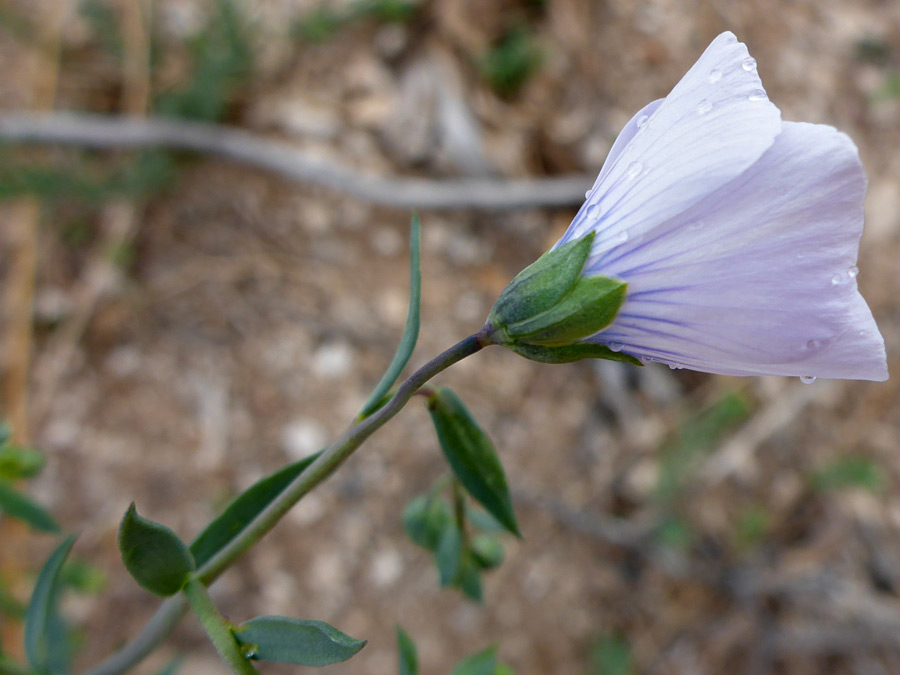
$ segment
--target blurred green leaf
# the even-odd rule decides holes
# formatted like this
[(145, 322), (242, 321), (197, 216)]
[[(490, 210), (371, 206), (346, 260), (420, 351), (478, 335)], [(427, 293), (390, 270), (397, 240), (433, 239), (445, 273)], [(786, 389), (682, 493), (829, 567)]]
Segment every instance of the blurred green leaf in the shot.
[(367, 417), (377, 410), (379, 404), (394, 384), (408, 362), (414, 350), (419, 333), (420, 325), (421, 287), (420, 252), (420, 222), (417, 214), (413, 214), (411, 223), (410, 238), (410, 296), (408, 312), (405, 328), (396, 352), (392, 361), (382, 378), (364, 405), (359, 417), (363, 418)]
[(298, 476), (320, 456), (320, 452), (295, 462), (259, 480), (233, 500), (225, 509), (221, 515), (210, 523), (196, 538), (190, 545), (190, 549), (197, 566), (201, 567), (232, 540), (261, 512)]
[(539, 71), (544, 61), (544, 54), (532, 31), (524, 26), (515, 26), (507, 31), (494, 45), (481, 60), (480, 67), (483, 78), (496, 93), (504, 97), (511, 97), (518, 93), (525, 83)]
[(59, 526), (47, 510), (32, 500), (28, 496), (12, 487), (6, 480), (0, 480), (0, 512), (25, 522), (34, 529), (45, 532), (59, 532)]
[(874, 460), (868, 458), (855, 456), (846, 456), (837, 459), (817, 469), (810, 477), (810, 481), (814, 490), (822, 492), (853, 488), (859, 488), (875, 492), (880, 491), (884, 485), (884, 476), (882, 470)]
[(38, 576), (27, 611), (24, 636), (26, 656), (31, 667), (41, 673), (63, 673), (70, 657), (68, 640), (64, 636), (64, 628), (57, 611), (60, 587), (59, 578), (60, 572), (75, 541), (75, 535), (71, 535), (64, 540), (49, 557)]
[(0, 613), (15, 619), (24, 619), (26, 614), (26, 606), (22, 603), (10, 593), (4, 582), (0, 579)]
[(629, 675), (634, 672), (632, 649), (628, 642), (621, 636), (614, 635), (601, 637), (591, 649), (591, 675)]
[(177, 593), (188, 579), (195, 568), (195, 562), (188, 548), (170, 528), (138, 515), (133, 502), (127, 510), (119, 528), (118, 544), (125, 567), (138, 584), (147, 590), (162, 596), (169, 596)]
[(459, 588), (464, 595), (475, 602), (481, 603), (483, 600), (483, 590), (481, 580), (481, 567), (473, 555), (471, 551), (464, 547), (460, 558), (457, 572), (452, 584)]
[(418, 657), (418, 652), (415, 643), (402, 627), (398, 625), (396, 628), (399, 666), (398, 667), (398, 675), (418, 675), (419, 670)]
[(32, 448), (22, 447), (6, 443), (0, 443), (0, 479), (7, 479), (12, 480), (32, 478), (40, 473), (45, 463), (45, 457), (41, 452)]
[(432, 551), (436, 550), (446, 527), (451, 523), (453, 517), (450, 505), (445, 501), (435, 496), (420, 495), (409, 502), (404, 510), (403, 519), (406, 533), (413, 542), (422, 547)]
[(459, 572), (463, 549), (463, 541), (462, 536), (455, 522), (451, 522), (445, 527), (435, 552), (435, 560), (438, 568), (441, 587), (446, 587), (455, 581)]
[(456, 666), (450, 675), (507, 675), (513, 672), (509, 666), (497, 662), (497, 646), (492, 646), (487, 649), (465, 659)]
[(249, 620), (235, 629), (234, 634), (247, 658), (310, 666), (324, 666), (344, 661), (350, 658), (363, 648), (367, 642), (355, 639), (322, 621), (275, 616), (265, 616)]
[(79, 593), (87, 595), (96, 595), (102, 592), (107, 584), (107, 577), (102, 569), (82, 560), (72, 560), (65, 565), (60, 575), (61, 583)]
[(469, 522), (482, 532), (486, 534), (497, 534), (506, 533), (507, 529), (495, 518), (486, 511), (467, 502), (466, 507), (466, 516)]
[(12, 432), (11, 428), (9, 424), (5, 422), (0, 422), (0, 447), (8, 442), (11, 437)]
[(491, 441), (474, 420), (460, 399), (448, 387), (441, 387), (428, 399), (428, 407), (443, 452), (455, 475), (471, 496), (475, 499), (511, 533), (520, 536), (504, 471)]
[(469, 545), (471, 553), (478, 565), (483, 569), (492, 569), (502, 564), (505, 553), (503, 544), (495, 537), (487, 534), (481, 534), (472, 538)]

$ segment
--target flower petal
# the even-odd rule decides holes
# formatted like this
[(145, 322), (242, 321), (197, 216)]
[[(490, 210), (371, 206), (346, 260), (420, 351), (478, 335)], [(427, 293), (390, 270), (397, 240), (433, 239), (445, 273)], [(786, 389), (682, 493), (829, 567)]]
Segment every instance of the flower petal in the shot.
[(739, 175), (754, 163), (773, 142), (780, 129), (780, 112), (767, 98), (746, 47), (730, 33), (723, 33), (716, 38), (640, 129), (627, 127), (625, 143), (617, 142), (586, 202), (559, 243), (583, 236), (591, 229), (598, 230), (592, 254), (599, 260), (606, 251), (629, 238), (640, 237), (647, 228), (676, 215)]
[(754, 166), (683, 213), (654, 226), (640, 242), (630, 242), (605, 256), (605, 263), (591, 265), (587, 271), (628, 281), (628, 296), (614, 323), (591, 339), (627, 353), (708, 372), (738, 375), (785, 375), (877, 380), (888, 378), (884, 342), (857, 287), (855, 265), (863, 224), (863, 201), (867, 182), (854, 143), (845, 135), (828, 126), (785, 122), (782, 133)]

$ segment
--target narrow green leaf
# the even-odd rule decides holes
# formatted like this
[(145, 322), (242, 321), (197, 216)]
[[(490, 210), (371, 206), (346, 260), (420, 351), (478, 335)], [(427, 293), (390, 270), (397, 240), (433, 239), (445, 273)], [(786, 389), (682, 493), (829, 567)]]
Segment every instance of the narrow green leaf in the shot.
[(22, 447), (11, 444), (3, 444), (0, 448), (0, 477), (12, 480), (27, 478), (31, 478), (39, 474), (45, 463), (44, 454), (32, 448)]
[(60, 620), (57, 614), (58, 596), (60, 587), (59, 576), (63, 565), (75, 541), (75, 535), (70, 535), (54, 550), (41, 570), (33, 590), (26, 616), (24, 637), (26, 656), (31, 667), (40, 672), (47, 672), (52, 663), (56, 663), (60, 646), (57, 641), (59, 630)]
[(463, 543), (461, 534), (455, 523), (449, 523), (445, 528), (435, 553), (435, 559), (439, 572), (441, 587), (448, 586), (456, 580), (460, 567)]
[(458, 664), (451, 673), (451, 675), (494, 675), (497, 668), (496, 652), (498, 647), (492, 646), (482, 651), (469, 657)]
[(0, 480), (0, 511), (10, 516), (21, 520), (27, 523), (36, 530), (47, 532), (57, 532), (60, 528), (48, 511), (25, 495), (14, 488), (7, 481)]
[(120, 525), (118, 536), (118, 544), (123, 561), (128, 571), (140, 586), (158, 595), (167, 596), (177, 593), (188, 579), (195, 566), (194, 560), (188, 548), (170, 528), (142, 517), (137, 514), (134, 502), (129, 507)]
[(249, 620), (235, 629), (234, 634), (247, 658), (310, 666), (324, 666), (344, 661), (350, 658), (363, 648), (367, 642), (355, 639), (322, 621), (276, 616), (263, 616)]
[(402, 627), (398, 625), (396, 629), (399, 662), (398, 675), (418, 675), (419, 670), (418, 657), (418, 652), (415, 643)]
[(420, 222), (417, 214), (413, 214), (411, 223), (410, 240), (410, 296), (408, 314), (404, 331), (399, 345), (392, 361), (382, 378), (364, 405), (359, 418), (365, 418), (377, 410), (381, 401), (394, 384), (411, 357), (417, 341), (420, 325), (421, 283), (420, 256)]
[(504, 470), (491, 441), (474, 420), (460, 399), (448, 387), (441, 387), (428, 399), (428, 406), (442, 450), (456, 477), (474, 499), (478, 502), (509, 531), (520, 537)]
[(225, 509), (221, 515), (210, 523), (195, 539), (189, 547), (198, 568), (202, 566), (233, 539), (289, 485), (299, 475), (318, 458), (321, 453), (316, 453), (282, 468), (258, 481), (234, 499)]

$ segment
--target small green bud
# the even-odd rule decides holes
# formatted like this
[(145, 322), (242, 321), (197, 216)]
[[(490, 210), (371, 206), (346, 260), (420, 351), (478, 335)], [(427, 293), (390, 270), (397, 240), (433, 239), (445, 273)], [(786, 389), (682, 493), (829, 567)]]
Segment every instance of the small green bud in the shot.
[(601, 276), (582, 276), (594, 236), (592, 231), (584, 237), (547, 252), (513, 279), (497, 300), (488, 318), (492, 342), (503, 345), (529, 359), (553, 363), (569, 362), (587, 358), (603, 358), (640, 364), (633, 357), (615, 352), (604, 346), (579, 342), (600, 331), (612, 322), (625, 300), (627, 284), (619, 280)]

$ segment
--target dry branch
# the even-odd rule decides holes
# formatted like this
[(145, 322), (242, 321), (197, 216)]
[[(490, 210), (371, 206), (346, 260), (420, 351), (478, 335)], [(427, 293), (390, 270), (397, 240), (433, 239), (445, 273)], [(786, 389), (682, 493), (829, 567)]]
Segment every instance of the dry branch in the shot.
[(10, 142), (68, 145), (104, 149), (144, 148), (157, 147), (184, 150), (221, 157), (266, 170), (287, 178), (329, 188), (363, 200), (394, 207), (443, 210), (468, 208), (494, 210), (579, 205), (593, 180), (586, 176), (517, 180), (462, 179), (435, 180), (406, 178), (386, 178), (360, 173), (352, 169), (236, 128), (159, 118), (138, 119), (134, 118), (64, 112), (38, 115), (30, 113), (8, 115), (0, 118), (0, 140)]

